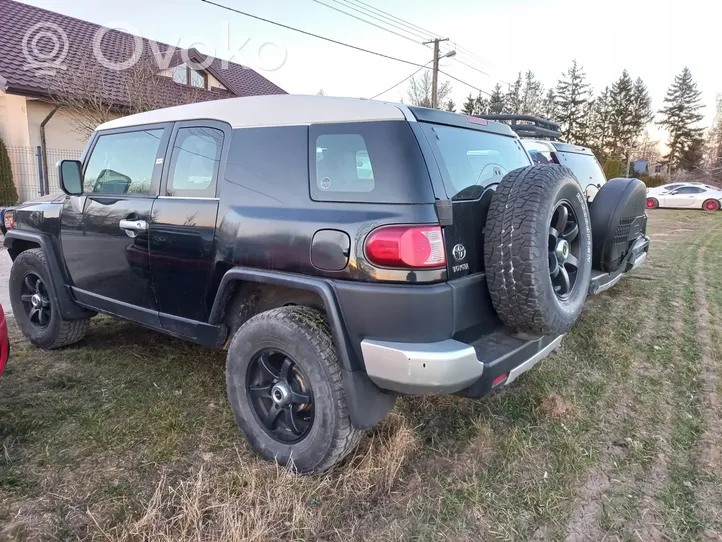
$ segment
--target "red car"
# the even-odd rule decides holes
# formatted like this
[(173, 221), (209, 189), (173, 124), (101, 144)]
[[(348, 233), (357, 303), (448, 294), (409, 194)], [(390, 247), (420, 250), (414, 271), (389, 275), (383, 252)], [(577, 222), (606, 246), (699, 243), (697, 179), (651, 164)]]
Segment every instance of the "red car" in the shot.
[(9, 353), (9, 346), (8, 331), (6, 319), (1, 305), (0, 308), (0, 376), (5, 368)]

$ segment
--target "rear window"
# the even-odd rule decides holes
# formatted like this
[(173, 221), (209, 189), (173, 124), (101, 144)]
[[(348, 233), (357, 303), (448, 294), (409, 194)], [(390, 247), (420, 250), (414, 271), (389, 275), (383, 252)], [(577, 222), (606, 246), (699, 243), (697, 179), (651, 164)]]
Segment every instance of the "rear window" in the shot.
[(594, 156), (567, 152), (557, 152), (556, 154), (560, 164), (566, 166), (573, 172), (583, 189), (590, 185), (602, 185), (606, 182), (606, 178), (600, 164)]
[(447, 195), (452, 200), (477, 199), (487, 186), (498, 183), (509, 171), (531, 165), (529, 158), (516, 138), (481, 131), (450, 126), (421, 123), (422, 127), (434, 150), (435, 155), (442, 169), (442, 175)]
[(382, 121), (376, 122), (312, 125), (309, 130), (310, 180), (312, 198), (317, 201), (333, 201), (387, 203), (428, 203), (434, 201), (430, 178), (417, 141), (406, 121)]

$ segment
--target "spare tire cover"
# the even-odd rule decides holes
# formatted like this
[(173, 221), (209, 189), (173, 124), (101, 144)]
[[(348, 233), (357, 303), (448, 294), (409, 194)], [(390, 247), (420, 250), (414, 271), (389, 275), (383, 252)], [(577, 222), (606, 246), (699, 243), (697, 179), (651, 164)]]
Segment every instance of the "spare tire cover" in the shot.
[(590, 205), (590, 212), (593, 243), (592, 268), (606, 272), (613, 272), (618, 269), (636, 239), (646, 231), (646, 186), (641, 180), (630, 178), (615, 178), (603, 185)]
[(577, 180), (568, 168), (558, 165), (533, 166), (512, 171), (503, 178), (492, 198), (486, 222), (484, 245), (487, 286), (496, 312), (504, 323), (518, 331), (544, 335), (566, 333), (582, 312), (591, 276), (592, 247), (589, 214), (585, 197)]

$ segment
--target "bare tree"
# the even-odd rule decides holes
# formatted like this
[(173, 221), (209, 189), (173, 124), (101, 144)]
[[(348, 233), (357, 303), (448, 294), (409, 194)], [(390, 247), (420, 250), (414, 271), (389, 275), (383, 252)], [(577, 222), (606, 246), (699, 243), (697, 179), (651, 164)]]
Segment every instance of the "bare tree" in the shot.
[[(415, 77), (410, 80), (409, 87), (407, 92), (408, 100), (411, 105), (426, 107), (431, 108), (432, 86), (433, 79), (430, 70), (425, 70), (422, 75)], [(450, 80), (439, 84), (437, 92), (437, 104), (445, 104), (448, 97), (452, 90)]]
[(99, 63), (92, 51), (88, 50), (82, 57), (81, 63), (54, 76), (47, 84), (51, 98), (55, 105), (65, 112), (72, 130), (86, 138), (101, 124), (121, 116), (143, 112), (177, 104), (179, 99), (184, 103), (192, 103), (209, 99), (208, 90), (191, 86), (183, 87), (180, 94), (171, 78), (161, 75), (162, 69), (154, 56), (145, 51), (138, 61), (128, 68), (120, 70), (111, 70)]

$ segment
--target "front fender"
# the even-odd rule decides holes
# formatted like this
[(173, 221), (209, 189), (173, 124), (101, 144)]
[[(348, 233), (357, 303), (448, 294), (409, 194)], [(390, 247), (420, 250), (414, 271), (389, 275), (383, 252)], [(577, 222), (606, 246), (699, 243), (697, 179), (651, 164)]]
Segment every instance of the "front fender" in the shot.
[(10, 230), (5, 234), (4, 245), (13, 260), (23, 251), (32, 248), (39, 248), (44, 252), (50, 278), (49, 291), (55, 306), (59, 308), (62, 318), (68, 320), (76, 320), (90, 317), (96, 314), (77, 305), (69, 289), (69, 281), (60, 257), (60, 253), (51, 236), (39, 233), (19, 230)]

